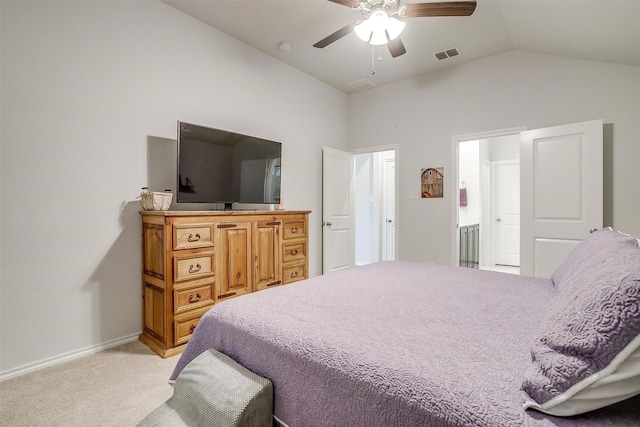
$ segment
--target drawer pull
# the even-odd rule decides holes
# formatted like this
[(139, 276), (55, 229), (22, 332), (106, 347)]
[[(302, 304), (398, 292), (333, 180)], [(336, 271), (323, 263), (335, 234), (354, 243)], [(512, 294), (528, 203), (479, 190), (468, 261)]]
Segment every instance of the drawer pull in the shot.
[(189, 332), (191, 334), (193, 333), (196, 327), (196, 325), (192, 325), (194, 324), (190, 325)]
[(280, 225), (280, 222), (278, 221), (275, 221), (271, 222), (267, 222), (266, 224), (267, 226), (271, 226)]
[(290, 251), (290, 253), (293, 257), (294, 256), (298, 254), (298, 250), (296, 249), (294, 249)]
[(295, 271), (291, 273), (290, 276), (291, 278), (295, 278), (298, 277), (299, 273), (298, 271)]
[(234, 292), (232, 292), (230, 293), (218, 296), (218, 299), (222, 299), (233, 296), (237, 293)]
[(187, 240), (190, 242), (196, 242), (200, 240), (201, 239), (201, 235), (197, 233), (194, 235), (190, 233)]
[(202, 267), (198, 262), (195, 266), (195, 268), (193, 264), (189, 266), (189, 273), (194, 273), (200, 271)]
[(282, 283), (281, 281), (275, 281), (277, 282), (273, 282), (266, 285), (268, 287), (278, 285)]
[(291, 227), (291, 233), (293, 234), (298, 233), (298, 229), (297, 227), (293, 227), (292, 229)]
[(221, 229), (228, 228), (232, 228), (237, 227), (237, 224), (219, 224), (218, 223), (217, 228)]
[(193, 295), (190, 295), (188, 301), (190, 303), (194, 303), (200, 301), (201, 297), (201, 294), (199, 293), (197, 293), (195, 298), (195, 300)]

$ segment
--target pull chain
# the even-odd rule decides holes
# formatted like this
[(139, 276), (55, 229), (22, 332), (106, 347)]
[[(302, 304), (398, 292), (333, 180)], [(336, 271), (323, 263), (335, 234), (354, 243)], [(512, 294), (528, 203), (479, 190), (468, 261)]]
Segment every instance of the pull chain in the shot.
[[(375, 54), (375, 46), (372, 45), (371, 48), (372, 48), (371, 65), (371, 74), (374, 75), (375, 75), (375, 59), (376, 61)], [(381, 50), (380, 46), (378, 46), (378, 54), (377, 61), (382, 61)]]
[(375, 52), (374, 50), (375, 48), (372, 44), (371, 49), (372, 49), (371, 64), (371, 74), (374, 75), (375, 75)]

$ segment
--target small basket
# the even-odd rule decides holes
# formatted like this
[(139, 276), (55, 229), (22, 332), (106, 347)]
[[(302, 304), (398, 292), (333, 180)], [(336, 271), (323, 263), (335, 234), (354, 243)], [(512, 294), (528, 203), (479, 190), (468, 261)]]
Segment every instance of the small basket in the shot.
[(169, 192), (149, 192), (140, 194), (141, 200), (141, 204), (144, 210), (151, 211), (164, 211), (169, 209), (172, 201), (173, 193)]

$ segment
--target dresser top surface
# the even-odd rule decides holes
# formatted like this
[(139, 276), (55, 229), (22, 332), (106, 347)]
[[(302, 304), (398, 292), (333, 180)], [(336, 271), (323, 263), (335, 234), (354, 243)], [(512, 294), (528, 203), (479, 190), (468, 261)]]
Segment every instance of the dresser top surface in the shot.
[(283, 215), (304, 214), (308, 214), (312, 211), (306, 210), (267, 210), (263, 211), (257, 210), (242, 210), (228, 211), (208, 210), (206, 211), (139, 211), (140, 214), (144, 216), (161, 216), (165, 217), (184, 216), (229, 216), (252, 215)]

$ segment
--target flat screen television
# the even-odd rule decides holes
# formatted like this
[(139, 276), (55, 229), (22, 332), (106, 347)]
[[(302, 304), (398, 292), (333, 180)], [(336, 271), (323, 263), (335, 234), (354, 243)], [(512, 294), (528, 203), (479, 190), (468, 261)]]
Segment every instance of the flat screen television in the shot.
[(233, 203), (260, 204), (280, 204), (281, 172), (281, 143), (219, 129), (211, 128), (178, 121), (177, 184), (177, 203), (225, 203), (225, 209), (229, 209)]

